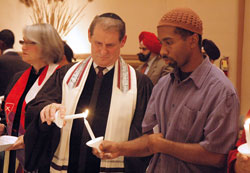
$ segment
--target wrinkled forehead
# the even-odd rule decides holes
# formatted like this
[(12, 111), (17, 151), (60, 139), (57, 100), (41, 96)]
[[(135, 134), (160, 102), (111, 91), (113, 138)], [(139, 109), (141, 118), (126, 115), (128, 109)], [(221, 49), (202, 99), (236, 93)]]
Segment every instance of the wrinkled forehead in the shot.
[(111, 39), (112, 38), (114, 40), (118, 40), (119, 42), (119, 32), (117, 28), (115, 27), (108, 27), (104, 25), (100, 24), (99, 25), (98, 23), (94, 29), (92, 37), (94, 37), (98, 39), (98, 37), (101, 38)]

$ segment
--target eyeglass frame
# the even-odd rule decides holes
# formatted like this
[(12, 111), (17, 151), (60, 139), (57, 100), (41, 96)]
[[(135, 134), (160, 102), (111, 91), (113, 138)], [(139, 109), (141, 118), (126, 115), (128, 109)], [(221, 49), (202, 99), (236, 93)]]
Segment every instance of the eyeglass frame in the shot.
[(38, 43), (31, 41), (29, 41), (19, 40), (19, 44), (24, 45), (36, 45)]

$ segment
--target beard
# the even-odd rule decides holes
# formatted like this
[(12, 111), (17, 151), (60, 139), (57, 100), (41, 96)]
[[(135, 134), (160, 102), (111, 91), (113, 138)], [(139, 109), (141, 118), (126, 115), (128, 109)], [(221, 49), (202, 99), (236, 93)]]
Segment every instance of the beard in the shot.
[(163, 55), (162, 58), (166, 60), (168, 60), (168, 65), (174, 68), (178, 67), (177, 66), (177, 62), (175, 61), (171, 58), (165, 55)]
[(146, 55), (142, 54), (143, 53), (138, 53), (137, 55), (140, 61), (143, 62), (147, 62), (151, 54), (151, 52)]

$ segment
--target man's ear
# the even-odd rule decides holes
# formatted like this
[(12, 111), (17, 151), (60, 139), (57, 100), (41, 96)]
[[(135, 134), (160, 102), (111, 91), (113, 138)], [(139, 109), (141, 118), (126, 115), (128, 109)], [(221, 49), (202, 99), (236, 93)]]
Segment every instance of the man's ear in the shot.
[(121, 49), (125, 44), (127, 39), (127, 35), (125, 35), (121, 41)]
[(195, 34), (191, 35), (190, 41), (191, 45), (190, 43), (191, 47), (192, 48), (196, 48), (194, 47), (198, 46), (199, 42), (198, 44), (199, 38), (198, 34), (194, 33)]
[(90, 43), (91, 41), (91, 34), (89, 29), (88, 31), (88, 39)]

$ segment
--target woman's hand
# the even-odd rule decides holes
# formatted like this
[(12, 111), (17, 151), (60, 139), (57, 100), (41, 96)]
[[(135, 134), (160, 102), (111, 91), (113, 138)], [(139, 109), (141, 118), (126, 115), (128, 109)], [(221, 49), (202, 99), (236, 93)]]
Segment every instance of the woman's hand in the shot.
[(5, 130), (5, 125), (0, 123), (0, 136), (4, 134)]
[(23, 138), (24, 135), (20, 136), (19, 136), (17, 140), (13, 145), (6, 149), (6, 151), (11, 150), (24, 149), (25, 146)]

